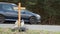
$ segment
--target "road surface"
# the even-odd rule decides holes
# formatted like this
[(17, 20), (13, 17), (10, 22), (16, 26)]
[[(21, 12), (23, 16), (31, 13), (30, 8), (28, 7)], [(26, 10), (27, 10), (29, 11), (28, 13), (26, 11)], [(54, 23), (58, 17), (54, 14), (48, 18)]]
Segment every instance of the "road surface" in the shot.
[[(25, 25), (28, 29), (35, 30), (43, 30), (54, 31), (60, 31), (60, 26), (56, 25), (29, 25), (25, 24)], [(10, 28), (14, 27), (14, 24), (0, 24), (0, 27), (3, 28)]]

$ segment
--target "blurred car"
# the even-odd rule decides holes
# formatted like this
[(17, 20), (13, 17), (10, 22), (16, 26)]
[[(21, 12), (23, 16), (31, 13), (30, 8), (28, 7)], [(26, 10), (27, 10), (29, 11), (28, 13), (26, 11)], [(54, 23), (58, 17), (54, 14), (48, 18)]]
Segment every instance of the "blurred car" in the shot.
[[(10, 3), (0, 2), (0, 23), (2, 23), (6, 21), (16, 21), (18, 18), (18, 11), (13, 8), (18, 6), (17, 5), (12, 3)], [(41, 16), (32, 12), (29, 11), (25, 9), (26, 10), (21, 10), (21, 19), (22, 19), (26, 22), (28, 22), (32, 24), (35, 24), (41, 21), (40, 18), (41, 20)]]
[(40, 22), (41, 22), (41, 16), (37, 14), (25, 9), (26, 10), (21, 10), (21, 14), (22, 20), (23, 18), (25, 22), (29, 22), (31, 24), (36, 24)]

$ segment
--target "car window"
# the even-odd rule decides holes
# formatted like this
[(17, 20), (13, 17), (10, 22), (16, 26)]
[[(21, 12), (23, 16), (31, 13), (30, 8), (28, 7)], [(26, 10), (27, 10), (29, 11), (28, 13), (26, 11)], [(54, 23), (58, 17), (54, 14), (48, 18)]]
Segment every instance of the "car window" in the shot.
[(18, 6), (16, 4), (12, 4), (14, 10), (17, 11), (18, 11)]
[(28, 14), (32, 14), (32, 12), (27, 11), (24, 13)]
[(1, 10), (2, 6), (0, 3), (0, 8)]
[(26, 14), (30, 14), (30, 12), (26, 12)]
[(23, 10), (20, 11), (22, 12), (20, 13), (25, 14), (25, 11)]
[(13, 10), (12, 6), (8, 4), (4, 4), (3, 7), (4, 10)]
[(21, 14), (25, 14), (25, 12), (21, 11)]

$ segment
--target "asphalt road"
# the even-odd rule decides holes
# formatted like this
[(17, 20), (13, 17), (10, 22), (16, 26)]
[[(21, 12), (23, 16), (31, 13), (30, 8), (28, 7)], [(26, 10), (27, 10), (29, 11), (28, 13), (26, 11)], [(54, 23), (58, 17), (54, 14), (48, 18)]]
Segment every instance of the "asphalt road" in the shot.
[[(60, 31), (60, 26), (56, 25), (33, 25), (25, 24), (25, 25), (28, 29), (35, 30), (43, 30), (54, 31)], [(16, 25), (12, 24), (0, 24), (0, 27), (3, 28), (12, 28)]]

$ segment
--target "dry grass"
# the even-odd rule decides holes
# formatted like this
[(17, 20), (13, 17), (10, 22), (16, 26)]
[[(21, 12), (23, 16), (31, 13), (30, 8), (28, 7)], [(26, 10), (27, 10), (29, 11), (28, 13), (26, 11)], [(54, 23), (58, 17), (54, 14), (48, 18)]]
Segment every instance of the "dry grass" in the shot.
[(24, 32), (18, 32), (18, 30), (14, 31), (10, 30), (12, 29), (4, 28), (5, 29), (0, 28), (0, 34), (40, 34), (40, 31), (34, 30), (28, 30)]
[(5, 28), (4, 29), (0, 28), (0, 34), (60, 34), (60, 32), (55, 32), (43, 30), (40, 31), (36, 30), (28, 30), (24, 32), (20, 32), (16, 31), (13, 32), (11, 29)]

